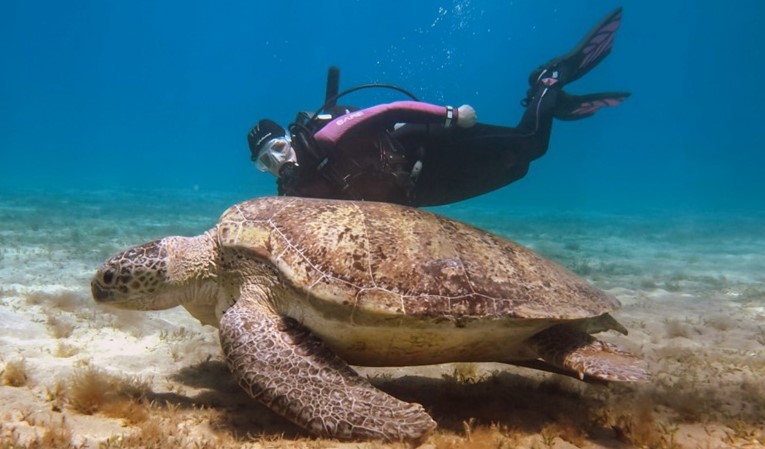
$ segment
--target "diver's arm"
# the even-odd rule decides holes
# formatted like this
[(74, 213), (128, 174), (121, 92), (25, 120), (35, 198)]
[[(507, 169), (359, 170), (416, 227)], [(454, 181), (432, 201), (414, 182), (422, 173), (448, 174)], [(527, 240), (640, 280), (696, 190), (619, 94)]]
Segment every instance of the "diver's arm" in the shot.
[(315, 134), (315, 139), (323, 145), (328, 146), (335, 145), (346, 136), (365, 132), (372, 133), (391, 127), (396, 123), (440, 124), (446, 127), (470, 127), (476, 123), (476, 117), (474, 109), (467, 104), (457, 108), (413, 101), (400, 101), (392, 103), (379, 105), (349, 113), (334, 119)]

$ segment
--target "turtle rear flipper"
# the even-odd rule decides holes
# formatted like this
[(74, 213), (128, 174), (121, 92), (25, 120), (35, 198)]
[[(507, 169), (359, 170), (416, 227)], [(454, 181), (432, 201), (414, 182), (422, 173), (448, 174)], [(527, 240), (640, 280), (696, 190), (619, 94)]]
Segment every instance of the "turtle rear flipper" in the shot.
[[(628, 352), (612, 344), (598, 340), (587, 333), (567, 324), (560, 324), (545, 330), (531, 337), (527, 342), (543, 361), (537, 361), (542, 364), (549, 364), (553, 368), (546, 370), (576, 377), (582, 380), (637, 382), (647, 382), (649, 378), (646, 363)], [(525, 363), (521, 365), (544, 369), (537, 365)]]
[(401, 401), (376, 388), (350, 368), (347, 363), (326, 348), (322, 342), (305, 327), (292, 319), (279, 316), (258, 300), (242, 297), (222, 315), (220, 327), (220, 341), (229, 366), (241, 386), (249, 395), (274, 411), (314, 434), (346, 440), (365, 439), (380, 439), (390, 441), (422, 441), (436, 425), (421, 405)]

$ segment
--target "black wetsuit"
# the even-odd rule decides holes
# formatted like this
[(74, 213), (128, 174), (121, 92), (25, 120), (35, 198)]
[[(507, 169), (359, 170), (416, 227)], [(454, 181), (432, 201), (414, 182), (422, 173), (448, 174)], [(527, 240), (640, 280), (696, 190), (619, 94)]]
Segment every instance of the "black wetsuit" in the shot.
[(538, 95), (530, 101), (525, 114), (517, 127), (504, 127), (479, 123), (470, 128), (424, 127), (420, 125), (406, 125), (393, 134), (405, 148), (415, 148), (420, 144), (424, 150), (423, 168), (415, 186), (411, 204), (417, 206), (435, 206), (460, 201), (487, 193), (507, 185), (525, 176), (529, 169), (530, 162), (544, 155), (547, 150), (551, 132), (555, 101), (558, 91), (550, 88), (544, 95)]
[[(386, 126), (365, 135), (354, 135), (331, 148), (322, 148), (321, 144), (309, 143), (320, 156), (309, 155), (303, 143), (293, 137), (293, 146), (297, 152), (298, 166), (286, 166), (278, 181), (279, 195), (381, 201), (416, 206), (435, 206), (464, 200), (495, 190), (521, 178), (528, 172), (530, 162), (544, 154), (548, 146), (558, 89), (542, 87), (529, 101), (526, 112), (516, 128), (491, 125), (479, 123), (469, 128), (443, 125), (441, 119), (434, 123), (410, 123), (393, 130), (393, 126)], [(415, 180), (410, 175), (417, 160), (421, 162), (421, 171)]]

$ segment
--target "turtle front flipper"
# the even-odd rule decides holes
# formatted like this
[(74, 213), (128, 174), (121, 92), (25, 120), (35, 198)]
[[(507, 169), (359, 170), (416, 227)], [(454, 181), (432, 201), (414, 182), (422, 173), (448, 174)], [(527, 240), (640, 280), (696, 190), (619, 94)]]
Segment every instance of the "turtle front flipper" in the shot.
[[(585, 381), (602, 381), (645, 382), (649, 380), (646, 362), (612, 344), (598, 340), (587, 333), (572, 326), (564, 324), (559, 324), (543, 331), (531, 337), (527, 342), (542, 360), (535, 363), (520, 363), (519, 365), (532, 367), (562, 374), (567, 374)], [(550, 368), (544, 368), (543, 364), (549, 364)]]
[(421, 441), (437, 425), (420, 405), (401, 401), (377, 389), (360, 376), (341, 359), (325, 347), (323, 343), (306, 328), (293, 319), (279, 316), (257, 299), (241, 298), (221, 317), (220, 330), (221, 344), (229, 366), (241, 386), (254, 398), (272, 410), (317, 435), (341, 439), (379, 439), (391, 441)]

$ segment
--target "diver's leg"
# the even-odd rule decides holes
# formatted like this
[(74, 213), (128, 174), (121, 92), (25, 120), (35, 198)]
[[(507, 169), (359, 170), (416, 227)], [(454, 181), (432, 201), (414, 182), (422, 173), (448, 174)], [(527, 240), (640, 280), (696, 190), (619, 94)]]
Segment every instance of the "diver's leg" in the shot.
[(413, 189), (412, 206), (434, 206), (463, 200), (493, 191), (521, 178), (527, 173), (530, 160), (524, 149), (529, 141), (529, 137), (520, 133), (514, 128), (482, 124), (480, 123), (470, 128), (453, 128), (433, 127), (429, 128), (407, 125), (396, 133), (395, 137), (407, 148), (422, 148), (421, 171)]
[(508, 136), (512, 136), (512, 148), (523, 153), (530, 160), (537, 159), (545, 153), (548, 147), (553, 120), (561, 91), (556, 86), (540, 84), (531, 92), (527, 101), (522, 102), (526, 109), (518, 125)]
[(616, 33), (621, 22), (621, 8), (617, 8), (599, 22), (579, 43), (574, 49), (565, 55), (554, 58), (533, 71), (529, 77), (529, 87), (526, 98), (520, 103), (527, 108), (517, 128), (521, 135), (526, 137), (523, 143), (523, 150), (532, 160), (543, 155), (546, 151), (552, 126), (552, 119), (574, 120), (591, 116), (603, 106), (614, 106), (625, 100), (630, 94), (625, 92), (598, 93), (580, 96), (569, 94), (560, 90), (563, 86), (581, 77), (592, 69), (610, 53)]
[(623, 100), (629, 94), (597, 94), (582, 96), (569, 95), (554, 86), (540, 85), (532, 97), (518, 126), (514, 128), (479, 123), (470, 128), (462, 129), (406, 125), (394, 135), (408, 148), (424, 148), (422, 171), (414, 189), (413, 206), (431, 206), (463, 200), (501, 188), (525, 176), (531, 162), (545, 154), (548, 148), (553, 118), (570, 119), (582, 118), (594, 114), (601, 106), (612, 106)]
[(591, 115), (601, 107), (614, 105), (626, 98), (628, 94), (620, 93), (616, 96), (608, 94), (594, 94), (587, 96), (572, 96), (561, 91), (561, 87), (581, 77), (594, 67), (610, 53), (621, 19), (621, 7), (604, 18), (571, 52), (548, 62), (532, 72), (529, 79), (530, 87), (522, 103), (527, 109), (516, 128), (480, 124), (468, 129), (409, 128), (395, 134), (407, 148), (424, 148), (422, 172), (415, 186), (413, 205), (422, 206), (444, 204), (465, 199), (495, 190), (521, 178), (527, 173), (530, 162), (544, 155), (548, 147), (553, 118), (568, 119), (582, 118)]

